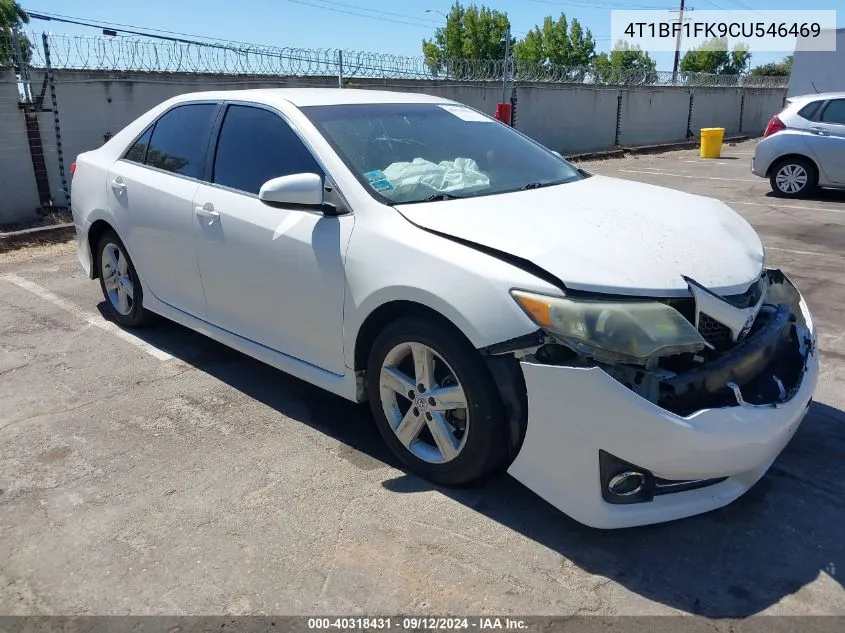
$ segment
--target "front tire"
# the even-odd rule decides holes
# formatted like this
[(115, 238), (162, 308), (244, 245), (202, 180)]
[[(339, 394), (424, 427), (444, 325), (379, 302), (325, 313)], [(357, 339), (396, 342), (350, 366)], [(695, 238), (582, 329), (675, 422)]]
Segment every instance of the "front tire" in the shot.
[(809, 160), (799, 157), (788, 157), (776, 163), (770, 170), (770, 184), (773, 191), (777, 196), (788, 198), (802, 198), (811, 194), (816, 188), (818, 180), (818, 173), (814, 164)]
[(438, 484), (451, 485), (465, 484), (478, 479), (502, 466), (507, 458), (508, 428), (504, 406), (493, 379), (479, 354), (460, 333), (447, 325), (417, 318), (404, 318), (389, 324), (375, 340), (368, 362), (368, 396), (378, 428), (390, 448), (410, 471)]
[(124, 326), (135, 327), (142, 325), (148, 320), (148, 314), (143, 307), (143, 293), (139, 278), (125, 247), (114, 231), (108, 230), (102, 234), (98, 243), (97, 253), (99, 264), (99, 279), (106, 305), (105, 309), (111, 319)]

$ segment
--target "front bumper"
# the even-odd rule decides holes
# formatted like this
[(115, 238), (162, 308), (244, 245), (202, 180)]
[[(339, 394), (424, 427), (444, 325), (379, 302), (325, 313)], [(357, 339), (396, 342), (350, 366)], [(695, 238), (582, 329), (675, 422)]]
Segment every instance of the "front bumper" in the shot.
[[(670, 412), (639, 396), (597, 367), (585, 368), (520, 362), (528, 398), (528, 419), (524, 442), (508, 473), (563, 512), (582, 523), (596, 528), (617, 528), (655, 523), (686, 517), (722, 507), (739, 497), (761, 478), (791, 438), (808, 410), (819, 372), (815, 330), (802, 299), (799, 304), (812, 340), (802, 355), (804, 363), (799, 384), (786, 401), (765, 405), (744, 404), (699, 410), (686, 417)], [(657, 496), (647, 502), (624, 505), (610, 504), (603, 499), (599, 467), (599, 451), (604, 451), (651, 472), (656, 477), (669, 480), (727, 479), (706, 487)]]

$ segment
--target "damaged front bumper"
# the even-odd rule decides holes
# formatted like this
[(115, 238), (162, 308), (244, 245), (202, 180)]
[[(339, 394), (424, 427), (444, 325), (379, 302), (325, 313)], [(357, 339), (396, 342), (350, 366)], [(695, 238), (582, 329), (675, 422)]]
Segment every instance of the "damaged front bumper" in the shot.
[[(744, 343), (718, 361), (669, 379), (664, 386), (676, 398), (669, 409), (663, 399), (652, 403), (599, 367), (540, 364), (526, 359), (519, 363), (527, 392), (527, 423), (521, 448), (509, 469), (511, 475), (562, 511), (586, 525), (601, 528), (617, 528), (655, 523), (694, 515), (726, 505), (747, 491), (766, 471), (791, 438), (809, 408), (819, 371), (815, 329), (802, 297), (781, 271), (769, 270), (772, 282), (766, 302), (775, 305), (775, 314)], [(693, 411), (684, 408), (699, 402), (708, 405)], [(621, 494), (609, 494), (611, 485)]]

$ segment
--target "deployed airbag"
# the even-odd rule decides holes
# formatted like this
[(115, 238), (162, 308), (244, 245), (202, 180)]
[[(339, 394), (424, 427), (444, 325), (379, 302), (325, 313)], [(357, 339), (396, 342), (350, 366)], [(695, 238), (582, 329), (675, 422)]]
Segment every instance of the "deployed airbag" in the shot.
[(390, 197), (396, 200), (424, 197), (426, 194), (445, 193), (456, 191), (467, 193), (490, 187), (490, 178), (480, 171), (476, 162), (468, 158), (457, 158), (452, 161), (442, 161), (437, 164), (419, 157), (410, 162), (399, 162), (393, 163), (383, 170), (384, 176), (391, 186)]

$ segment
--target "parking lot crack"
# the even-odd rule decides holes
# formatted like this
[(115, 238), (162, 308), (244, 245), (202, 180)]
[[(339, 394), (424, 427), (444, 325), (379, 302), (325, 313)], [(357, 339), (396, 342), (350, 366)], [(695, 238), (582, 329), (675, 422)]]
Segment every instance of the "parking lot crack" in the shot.
[(346, 502), (340, 512), (337, 522), (337, 532), (324, 576), (324, 578), (318, 598), (314, 605), (314, 609), (318, 609), (320, 601), (324, 599), (328, 591), (331, 580), (334, 574), (341, 549), (344, 530), (348, 519), (347, 515), (350, 509), (358, 502), (364, 499), (375, 496), (375, 493), (364, 493), (366, 494), (355, 495)]

